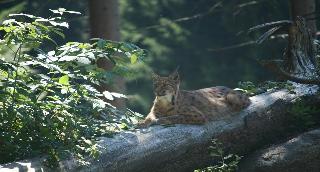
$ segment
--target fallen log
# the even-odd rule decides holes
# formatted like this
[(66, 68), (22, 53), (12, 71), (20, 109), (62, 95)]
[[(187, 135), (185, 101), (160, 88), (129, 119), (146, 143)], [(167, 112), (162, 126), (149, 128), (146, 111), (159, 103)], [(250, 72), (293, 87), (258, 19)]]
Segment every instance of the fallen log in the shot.
[[(189, 171), (206, 166), (210, 163), (211, 159), (208, 155), (207, 148), (212, 138), (217, 138), (223, 142), (226, 148), (232, 151), (243, 153), (253, 151), (264, 145), (270, 144), (275, 140), (286, 135), (288, 127), (287, 123), (289, 116), (287, 112), (287, 107), (291, 105), (294, 100), (302, 96), (313, 95), (317, 92), (318, 86), (295, 84), (294, 94), (285, 90), (278, 90), (251, 97), (252, 104), (248, 108), (237, 114), (235, 114), (229, 119), (209, 122), (205, 125), (175, 125), (174, 127), (154, 126), (142, 130), (122, 132), (116, 135), (112, 138), (100, 138), (99, 145), (102, 154), (96, 159), (90, 160), (91, 164), (86, 167), (79, 167), (73, 159), (60, 162), (60, 171), (106, 171), (111, 172), (115, 171), (119, 172), (166, 171)], [(36, 158), (35, 159), (0, 165), (0, 171), (28, 171), (49, 170), (40, 162), (44, 159)]]
[(320, 172), (320, 129), (316, 129), (302, 134), (297, 137), (295, 137), (284, 143), (273, 146), (269, 148), (258, 151), (244, 159), (240, 164), (239, 171), (248, 172), (271, 172), (269, 171), (276, 172)]

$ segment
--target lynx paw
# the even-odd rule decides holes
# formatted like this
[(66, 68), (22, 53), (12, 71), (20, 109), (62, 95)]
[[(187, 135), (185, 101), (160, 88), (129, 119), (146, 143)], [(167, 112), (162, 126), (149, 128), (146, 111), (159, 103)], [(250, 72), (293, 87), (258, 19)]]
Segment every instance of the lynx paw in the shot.
[(146, 128), (150, 126), (150, 124), (149, 126), (146, 122), (145, 124), (145, 121), (139, 121), (136, 126), (136, 128), (139, 128), (137, 129), (142, 128)]
[(156, 119), (154, 120), (145, 120), (138, 122), (136, 129), (137, 128), (146, 128), (150, 126), (158, 123), (158, 120)]

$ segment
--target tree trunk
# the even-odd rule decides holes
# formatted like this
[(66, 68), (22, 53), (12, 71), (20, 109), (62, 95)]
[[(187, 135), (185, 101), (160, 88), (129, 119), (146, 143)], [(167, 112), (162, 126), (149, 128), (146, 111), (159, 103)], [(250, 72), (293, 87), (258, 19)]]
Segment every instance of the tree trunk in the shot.
[(305, 68), (313, 65), (309, 65), (308, 56), (313, 56), (315, 55), (312, 49), (314, 49), (313, 44), (313, 38), (315, 38), (317, 30), (316, 25), (316, 20), (311, 20), (305, 21), (301, 26), (297, 26), (300, 19), (297, 17), (303, 17), (304, 19), (309, 18), (315, 18), (315, 0), (290, 0), (291, 10), (291, 17), (295, 24), (290, 26), (288, 32), (289, 37), (288, 38), (288, 46), (285, 59), (285, 67), (286, 71), (295, 75), (302, 73), (310, 73), (306, 75), (308, 78), (311, 72), (305, 69)]
[(284, 143), (272, 146), (272, 147), (258, 151), (255, 153), (247, 157), (242, 161), (240, 162), (239, 171), (242, 172), (305, 172), (320, 172), (320, 129), (316, 129), (302, 134), (297, 137), (295, 137)]
[[(116, 41), (120, 41), (120, 34), (119, 23), (120, 19), (119, 14), (119, 5), (118, 0), (89, 0), (89, 5), (90, 27), (90, 34), (91, 38), (99, 38), (111, 40)], [(98, 89), (100, 91), (109, 90), (116, 92), (124, 93), (125, 89), (125, 82), (123, 78), (119, 77), (115, 77), (113, 85), (106, 85), (102, 84)], [(97, 62), (99, 67), (109, 71), (114, 66), (111, 62), (106, 59), (99, 59)], [(125, 101), (122, 99), (116, 99), (112, 104), (121, 109), (125, 108)]]
[(291, 8), (291, 16), (294, 22), (297, 18), (297, 16), (301, 16), (305, 18), (309, 18), (314, 20), (309, 20), (307, 21), (307, 25), (310, 30), (313, 37), (317, 36), (316, 35), (317, 29), (316, 24), (316, 20), (314, 19), (316, 15), (316, 7), (315, 0), (290, 0)]
[(120, 41), (119, 22), (119, 17), (118, 0), (91, 0), (89, 1), (90, 19), (90, 23), (91, 37), (95, 37), (112, 40), (116, 41)]
[(308, 27), (306, 27), (306, 21), (302, 18), (297, 18), (291, 26), (289, 26), (288, 49), (287, 47), (285, 58), (285, 65), (284, 67), (288, 72), (301, 77), (310, 78), (314, 77), (315, 78), (317, 66), (316, 57), (316, 48), (314, 44), (314, 40), (311, 35), (310, 31)]

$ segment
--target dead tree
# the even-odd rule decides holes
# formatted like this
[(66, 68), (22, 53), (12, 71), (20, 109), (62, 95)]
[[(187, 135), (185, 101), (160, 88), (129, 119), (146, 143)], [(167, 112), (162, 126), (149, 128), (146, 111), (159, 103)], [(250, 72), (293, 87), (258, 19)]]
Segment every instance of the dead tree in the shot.
[(277, 60), (272, 60), (262, 61), (261, 64), (274, 72), (284, 79), (290, 80), (296, 82), (306, 84), (315, 84), (320, 85), (320, 80), (319, 69), (317, 63), (316, 57), (317, 53), (317, 49), (315, 45), (314, 40), (309, 28), (307, 27), (306, 20), (301, 17), (296, 17), (296, 20), (293, 22), (287, 20), (283, 21), (273, 22), (260, 25), (250, 28), (249, 31), (250, 32), (267, 27), (273, 27), (270, 29), (257, 39), (257, 44), (262, 42), (272, 35), (276, 33), (280, 30), (287, 30), (288, 34), (288, 45), (285, 51), (283, 59)]
[(291, 14), (292, 21), (297, 20), (297, 17), (301, 16), (307, 19), (307, 23), (306, 21), (307, 26), (310, 30), (311, 34), (313, 38), (316, 36), (317, 29), (315, 17), (316, 17), (316, 5), (315, 0), (290, 0)]

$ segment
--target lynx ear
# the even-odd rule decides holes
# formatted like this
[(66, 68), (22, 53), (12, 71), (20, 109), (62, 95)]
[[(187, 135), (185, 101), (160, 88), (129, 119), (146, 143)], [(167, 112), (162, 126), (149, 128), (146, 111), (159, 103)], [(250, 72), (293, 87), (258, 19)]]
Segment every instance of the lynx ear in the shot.
[(179, 78), (178, 67), (173, 73), (169, 75), (169, 77), (170, 79), (175, 81), (179, 81)]
[(152, 79), (155, 80), (159, 78), (160, 76), (153, 72), (151, 74)]

